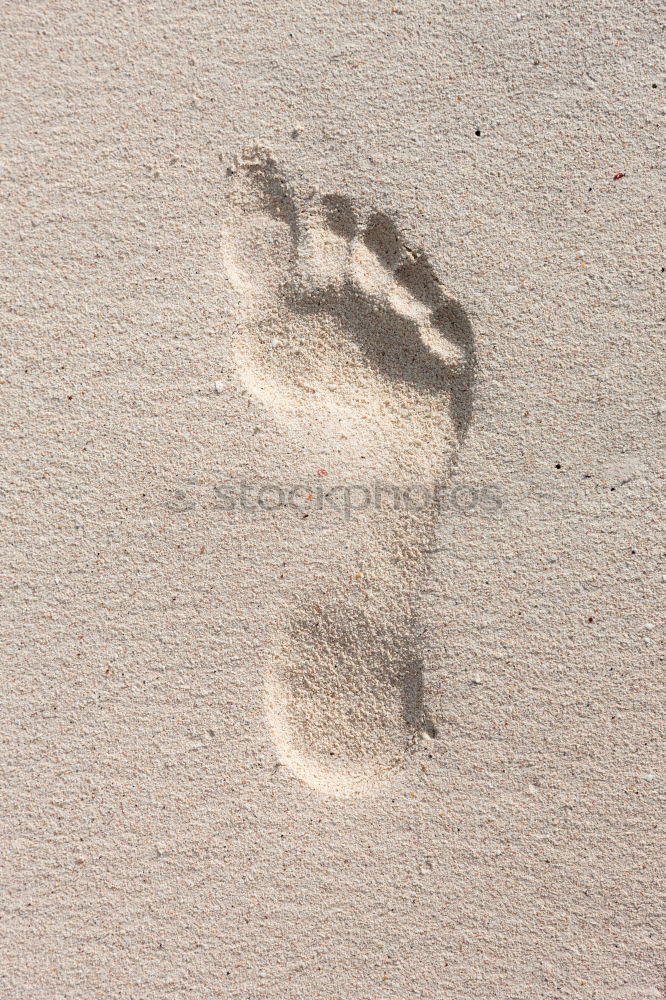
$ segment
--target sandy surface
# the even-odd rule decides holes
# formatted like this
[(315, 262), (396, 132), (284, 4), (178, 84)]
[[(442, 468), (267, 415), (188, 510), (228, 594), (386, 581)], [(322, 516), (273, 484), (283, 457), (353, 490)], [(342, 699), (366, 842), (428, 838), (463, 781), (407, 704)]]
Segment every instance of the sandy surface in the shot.
[(664, 995), (662, 895), (664, 570), (658, 520), (663, 516), (663, 133), (666, 98), (656, 5), (650, 2), (407, 4), (3, 3), (2, 193), (3, 656), (1, 1000), (432, 1000), (657, 1000)]

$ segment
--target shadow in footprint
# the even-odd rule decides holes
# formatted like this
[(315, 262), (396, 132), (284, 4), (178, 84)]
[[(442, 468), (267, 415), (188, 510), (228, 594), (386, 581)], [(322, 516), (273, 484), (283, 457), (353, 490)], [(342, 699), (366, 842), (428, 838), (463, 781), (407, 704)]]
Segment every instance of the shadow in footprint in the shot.
[(466, 360), (463, 365), (447, 364), (423, 341), (418, 323), (397, 314), (389, 306), (379, 310), (353, 283), (344, 283), (341, 289), (323, 290), (308, 296), (300, 295), (290, 302), (290, 308), (295, 315), (316, 320), (323, 312), (334, 318), (342, 336), (350, 336), (358, 346), (367, 365), (386, 383), (404, 383), (418, 396), (445, 397), (458, 442), (462, 442), (471, 418), (473, 385), (472, 330), (463, 309), (454, 301), (439, 293), (434, 324), (444, 340), (448, 339), (464, 352)]
[(459, 442), (463, 440), (471, 419), (475, 354), (474, 336), (471, 325), (463, 308), (456, 300), (445, 294), (428, 258), (422, 251), (415, 251), (403, 242), (399, 231), (393, 220), (383, 213), (375, 213), (367, 223), (364, 234), (364, 242), (401, 286), (431, 311), (433, 325), (445, 340), (450, 341), (460, 349), (465, 359), (465, 364), (451, 375), (450, 371), (446, 387), (451, 393), (450, 413), (455, 425)]

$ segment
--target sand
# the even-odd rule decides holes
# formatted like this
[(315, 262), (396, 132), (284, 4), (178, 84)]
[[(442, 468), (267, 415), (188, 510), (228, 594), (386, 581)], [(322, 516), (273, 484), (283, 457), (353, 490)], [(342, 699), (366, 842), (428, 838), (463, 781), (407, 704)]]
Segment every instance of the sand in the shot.
[(0, 997), (10, 1000), (254, 1000), (524, 1000), (540, 997), (651, 1000), (666, 996), (663, 966), (663, 438), (666, 415), (663, 354), (663, 48), (653, 3), (410, 5), (5, 3), (2, 150), (3, 403), (2, 910)]

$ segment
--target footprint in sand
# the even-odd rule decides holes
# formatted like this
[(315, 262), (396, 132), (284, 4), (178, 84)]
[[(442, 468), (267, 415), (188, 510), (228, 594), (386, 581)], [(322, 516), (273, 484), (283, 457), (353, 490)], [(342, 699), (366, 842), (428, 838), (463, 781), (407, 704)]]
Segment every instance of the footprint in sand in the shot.
[(267, 152), (255, 149), (243, 155), (231, 170), (222, 252), (228, 276), (237, 294), (240, 318), (233, 342), (235, 364), (243, 386), (263, 403), (273, 418), (296, 430), (313, 449), (312, 464), (324, 453), (335, 454), (337, 471), (350, 483), (389, 483), (378, 508), (351, 532), (342, 525), (338, 541), (326, 555), (326, 581), (294, 596), (291, 616), (281, 624), (266, 671), (266, 709), (280, 760), (308, 784), (335, 795), (370, 792), (404, 765), (408, 754), (435, 731), (424, 707), (422, 656), (415, 610), (435, 527), (435, 511), (394, 501), (407, 489), (421, 491), (447, 479), (468, 426), (472, 404), (473, 340), (468, 320), (458, 303), (444, 292), (425, 255), (407, 246), (390, 218), (377, 212), (362, 213), (344, 196), (319, 196), (292, 185)]

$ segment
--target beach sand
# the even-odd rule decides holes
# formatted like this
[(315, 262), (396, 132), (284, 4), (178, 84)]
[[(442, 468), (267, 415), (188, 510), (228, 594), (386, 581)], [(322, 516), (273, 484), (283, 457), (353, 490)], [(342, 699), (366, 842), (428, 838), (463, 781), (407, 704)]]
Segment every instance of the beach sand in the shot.
[(656, 4), (609, 0), (595, 7), (547, 2), (446, 4), (85, 3), (3, 5), (2, 195), (3, 633), (2, 1000), (408, 1000), (657, 1000), (666, 996), (663, 962), (663, 447), (666, 410), (663, 352), (663, 137), (666, 97)]

